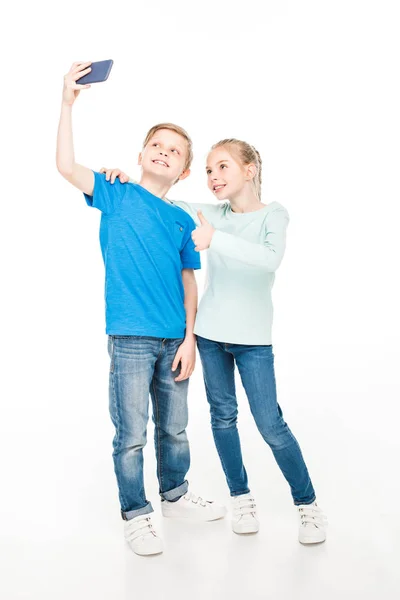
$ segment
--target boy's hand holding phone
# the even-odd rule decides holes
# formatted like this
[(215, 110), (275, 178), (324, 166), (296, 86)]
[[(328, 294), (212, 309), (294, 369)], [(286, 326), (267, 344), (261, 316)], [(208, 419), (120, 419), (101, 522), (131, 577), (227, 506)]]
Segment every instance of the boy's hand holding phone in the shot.
[(63, 102), (64, 105), (72, 106), (82, 89), (87, 89), (91, 87), (89, 84), (77, 84), (76, 81), (87, 74), (91, 72), (91, 61), (87, 62), (74, 62), (69, 71), (64, 77)]
[(87, 89), (91, 87), (91, 83), (103, 82), (107, 80), (113, 65), (113, 60), (103, 60), (105, 61), (91, 62), (75, 62), (72, 66), (70, 70), (64, 78), (63, 105), (72, 106), (72, 105), (79, 94), (81, 89)]

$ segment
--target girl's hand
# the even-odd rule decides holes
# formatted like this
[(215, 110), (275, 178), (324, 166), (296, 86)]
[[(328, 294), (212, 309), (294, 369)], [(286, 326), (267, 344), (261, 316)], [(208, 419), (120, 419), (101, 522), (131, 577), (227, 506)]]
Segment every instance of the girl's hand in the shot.
[(116, 178), (118, 177), (121, 183), (124, 183), (129, 182), (129, 176), (119, 169), (115, 168), (115, 169), (100, 168), (100, 173), (105, 173), (106, 175), (106, 180), (109, 181), (111, 177), (111, 184), (113, 184), (114, 183)]
[(209, 248), (215, 229), (204, 217), (201, 211), (198, 211), (198, 217), (200, 221), (201, 226), (197, 228), (192, 232), (191, 236), (193, 241), (195, 245), (195, 250), (199, 252), (199, 251), (204, 250)]
[(81, 89), (88, 89), (92, 86), (88, 85), (90, 84), (82, 85), (76, 83), (77, 79), (87, 74), (91, 71), (90, 64), (91, 66), (91, 61), (87, 62), (74, 62), (69, 72), (64, 77), (63, 99), (62, 100), (64, 105), (72, 106), (80, 92)]

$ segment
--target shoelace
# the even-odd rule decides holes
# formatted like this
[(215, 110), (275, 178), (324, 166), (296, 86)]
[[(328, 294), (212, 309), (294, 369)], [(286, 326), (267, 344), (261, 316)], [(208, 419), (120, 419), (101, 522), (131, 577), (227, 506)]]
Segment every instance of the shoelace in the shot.
[(233, 508), (234, 508), (234, 513), (236, 517), (241, 517), (248, 514), (254, 514), (256, 510), (256, 505), (254, 499), (250, 497), (251, 498), (239, 499), (235, 500)]
[(191, 502), (195, 504), (201, 504), (199, 505), (206, 508), (207, 504), (212, 504), (208, 501), (207, 501), (200, 497), (195, 496), (192, 492), (185, 494), (184, 498), (186, 501)]
[(130, 522), (126, 527), (125, 536), (128, 541), (133, 541), (140, 537), (148, 535), (152, 535), (156, 537), (156, 533), (153, 528), (153, 526), (149, 517), (138, 520)]
[(320, 508), (315, 504), (309, 505), (302, 505), (298, 507), (299, 512), (301, 520), (301, 525), (305, 527), (310, 526), (314, 526), (318, 528), (323, 527), (327, 524), (327, 519)]

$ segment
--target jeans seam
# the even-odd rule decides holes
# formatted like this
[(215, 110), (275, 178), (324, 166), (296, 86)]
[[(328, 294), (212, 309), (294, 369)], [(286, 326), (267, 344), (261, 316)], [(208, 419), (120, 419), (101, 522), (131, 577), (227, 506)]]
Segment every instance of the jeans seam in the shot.
[[(163, 480), (162, 457), (162, 447), (160, 442), (161, 436), (160, 438), (159, 415), (159, 406), (155, 383), (154, 378), (154, 372), (153, 374), (152, 383), (154, 396), (155, 400), (156, 410), (156, 418), (157, 420), (155, 428), (156, 429), (158, 452), (158, 463), (157, 467), (160, 486), (163, 489)], [(165, 338), (161, 339), (161, 347), (158, 355), (155, 362), (154, 369), (156, 368), (156, 364), (161, 355), (162, 351), (163, 351)]]
[(110, 373), (114, 373), (114, 368), (115, 360), (114, 356), (115, 352), (115, 347), (114, 336), (110, 336), (111, 340), (111, 354), (110, 369)]
[(158, 455), (158, 467), (157, 465), (160, 487), (163, 490), (163, 478), (162, 471), (163, 473), (162, 464), (162, 447), (160, 441), (160, 437), (159, 414), (159, 405), (157, 393), (153, 375), (152, 383), (155, 402), (156, 412), (156, 433), (157, 437)]
[[(116, 424), (116, 443), (115, 445), (118, 449), (120, 441), (120, 432), (121, 422), (118, 407), (117, 400), (117, 396), (115, 392), (114, 377), (114, 373), (111, 373), (111, 379), (112, 399)], [(123, 505), (127, 505), (126, 497), (125, 496), (122, 487), (118, 485), (119, 489), (120, 495)], [(117, 481), (119, 481), (118, 473), (116, 468)], [(114, 452), (118, 451), (114, 446)]]

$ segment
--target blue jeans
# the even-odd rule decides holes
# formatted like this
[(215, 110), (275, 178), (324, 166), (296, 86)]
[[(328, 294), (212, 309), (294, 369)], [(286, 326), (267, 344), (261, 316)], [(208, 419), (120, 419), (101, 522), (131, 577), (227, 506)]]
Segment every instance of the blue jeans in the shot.
[(283, 418), (281, 408), (277, 402), (274, 366), (274, 357), (272, 346), (253, 346), (216, 342), (197, 336), (197, 342), (202, 364), (207, 397), (210, 405), (212, 431), (217, 449), (230, 491), (232, 496), (249, 493), (247, 474), (243, 462), (237, 424), (238, 409), (235, 389), (234, 370), (236, 362), (255, 422), (263, 438), (271, 448), (277, 463), (290, 486), (294, 504), (311, 504), (315, 499), (315, 493), (298, 443)]
[(152, 398), (159, 491), (162, 498), (171, 501), (177, 500), (187, 492), (188, 484), (185, 477), (190, 465), (189, 446), (185, 430), (187, 426), (188, 414), (187, 400), (188, 380), (177, 382), (173, 381), (179, 372), (179, 367), (174, 373), (171, 369), (174, 357), (184, 339), (166, 339), (138, 336), (123, 336), (116, 335), (108, 337), (108, 349), (111, 361), (110, 365), (109, 386), (110, 414), (116, 431), (113, 443), (114, 468), (118, 484), (122, 518), (126, 520), (154, 511), (151, 504), (146, 498), (143, 475), (143, 449), (146, 444), (149, 402), (149, 394)]

